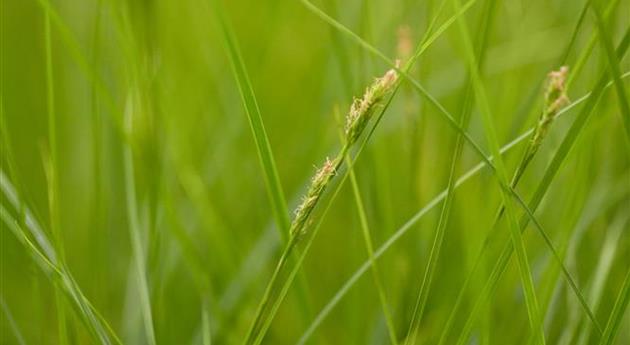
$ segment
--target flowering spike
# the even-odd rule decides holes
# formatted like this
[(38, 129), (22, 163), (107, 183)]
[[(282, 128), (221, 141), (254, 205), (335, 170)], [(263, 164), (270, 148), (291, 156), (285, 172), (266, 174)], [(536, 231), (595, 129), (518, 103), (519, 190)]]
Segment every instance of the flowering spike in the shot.
[(328, 157), (321, 168), (317, 170), (312, 180), (307, 194), (303, 197), (302, 201), (295, 211), (295, 216), (291, 228), (291, 236), (299, 235), (299, 232), (304, 230), (307, 221), (310, 213), (311, 213), (326, 187), (335, 174), (336, 170), (337, 160), (331, 160)]
[(398, 74), (395, 69), (391, 69), (382, 77), (376, 79), (372, 85), (367, 88), (364, 94), (361, 98), (355, 98), (352, 104), (346, 119), (345, 133), (348, 145), (352, 145), (358, 138), (369, 121), (377, 106), (381, 103), (385, 96), (394, 86), (398, 79)]
[(544, 96), (544, 107), (531, 142), (531, 154), (535, 153), (541, 144), (549, 129), (551, 124), (554, 120), (561, 109), (570, 102), (566, 92), (566, 81), (569, 70), (567, 66), (562, 66), (559, 70), (553, 71), (548, 74)]

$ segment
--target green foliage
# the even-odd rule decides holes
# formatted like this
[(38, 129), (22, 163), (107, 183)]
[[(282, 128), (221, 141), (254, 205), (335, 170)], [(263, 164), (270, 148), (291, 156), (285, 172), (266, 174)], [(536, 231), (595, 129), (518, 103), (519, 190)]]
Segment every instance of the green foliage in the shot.
[(0, 3), (0, 344), (563, 344), (625, 344), (630, 342), (630, 216), (630, 78), (628, 0), (532, 1), (458, 0), (282, 0), (276, 1), (168, 0), (10, 0)]

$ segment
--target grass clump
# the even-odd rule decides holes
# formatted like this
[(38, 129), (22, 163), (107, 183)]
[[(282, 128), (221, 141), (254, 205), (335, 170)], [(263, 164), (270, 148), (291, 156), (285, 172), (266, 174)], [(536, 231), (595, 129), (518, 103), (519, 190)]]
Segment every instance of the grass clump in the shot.
[(545, 1), (437, 0), (252, 2), (240, 0), (122, 1), (23, 0), (0, 3), (0, 341), (9, 344), (478, 344), (627, 344), (629, 340), (628, 215), (630, 196), (629, 130), (630, 126), (628, 0)]
[(362, 97), (354, 100), (346, 118), (344, 144), (335, 158), (331, 160), (328, 157), (314, 175), (307, 191), (301, 202), (296, 209), (290, 228), (290, 237), (285, 249), (268, 284), (247, 337), (246, 344), (259, 344), (262, 340), (268, 327), (275, 314), (275, 308), (268, 310), (270, 303), (279, 304), (283, 297), (276, 298), (275, 302), (273, 295), (277, 294), (282, 282), (278, 281), (279, 276), (283, 271), (290, 256), (308, 229), (313, 211), (342, 164), (346, 155), (361, 135), (375, 111), (381, 106), (385, 97), (395, 86), (398, 78), (396, 70), (389, 70), (384, 76), (375, 80), (366, 90)]

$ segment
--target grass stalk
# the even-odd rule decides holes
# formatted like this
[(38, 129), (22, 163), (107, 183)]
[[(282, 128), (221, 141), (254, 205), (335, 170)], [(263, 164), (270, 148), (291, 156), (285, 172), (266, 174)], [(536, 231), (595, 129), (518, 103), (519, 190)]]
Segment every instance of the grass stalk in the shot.
[(357, 141), (361, 135), (375, 112), (382, 104), (385, 97), (397, 84), (397, 72), (391, 69), (383, 77), (376, 80), (366, 91), (362, 98), (355, 99), (347, 116), (346, 122), (344, 143), (334, 159), (327, 159), (321, 168), (315, 173), (310, 186), (301, 203), (297, 208), (289, 231), (290, 237), (285, 249), (281, 256), (256, 313), (254, 320), (248, 332), (245, 344), (260, 344), (278, 307), (273, 307), (267, 314), (270, 303), (274, 302), (272, 295), (283, 289), (276, 285), (283, 283), (278, 280), (280, 273), (284, 270), (290, 256), (307, 231), (311, 215), (325, 191), (341, 166), (346, 155)]
[[(2, 294), (0, 294), (0, 307), (4, 315), (5, 319), (8, 323), (17, 344), (22, 345), (26, 344), (24, 337), (13, 316)], [(2, 334), (4, 338), (4, 333), (2, 333)]]
[[(387, 301), (387, 296), (378, 266), (374, 257), (373, 241), (371, 235), (367, 216), (362, 198), (361, 193), (353, 167), (351, 158), (347, 153), (345, 158), (345, 163), (348, 168), (349, 175), (356, 207), (360, 222), (361, 229), (373, 277), (374, 284), (377, 290), (379, 300), (383, 313), (391, 344), (398, 344), (397, 335), (394, 320)], [(340, 115), (337, 106), (334, 111), (337, 122), (340, 123)], [(340, 140), (344, 141), (343, 133), (340, 133)]]
[[(574, 121), (571, 127), (559, 147), (529, 203), (529, 209), (535, 211), (540, 204), (553, 179), (557, 173), (562, 163), (566, 157), (602, 95), (607, 84), (605, 73), (599, 80), (590, 95), (586, 103)], [(487, 279), (482, 293), (477, 299), (472, 310), (467, 318), (464, 328), (460, 334), (459, 338), (461, 343), (467, 338), (477, 313), (480, 307), (494, 289), (500, 277), (506, 269), (509, 259), (512, 253), (513, 248), (507, 243), (504, 247), (499, 258), (494, 264), (491, 275)], [(623, 40), (617, 49), (617, 56), (620, 57), (624, 56), (630, 42), (630, 29), (627, 30)], [(520, 228), (523, 232), (528, 224), (530, 218), (524, 217), (520, 223)]]
[[(315, 318), (301, 336), (298, 344), (304, 345), (311, 338), (315, 331), (350, 290), (366, 272), (370, 269), (370, 265), (369, 261), (365, 261), (350, 277), (331, 298), (320, 311)], [(420, 209), (391, 236), (375, 252), (375, 259), (378, 259), (418, 223), (421, 219), (446, 198), (446, 190), (443, 190)], [(455, 186), (455, 190), (463, 184), (478, 174), (485, 168), (491, 168), (491, 164), (483, 160), (458, 178)], [(501, 154), (504, 154), (531, 137), (536, 128), (531, 128), (505, 145), (501, 149)], [(591, 92), (574, 101), (558, 113), (558, 117), (562, 115), (588, 100), (593, 96)], [(320, 223), (313, 231), (314, 234), (318, 231)], [(623, 78), (630, 77), (630, 73), (625, 73)], [(337, 188), (331, 199), (333, 199), (339, 189)], [(344, 175), (340, 184), (342, 184), (347, 175)], [(488, 161), (493, 161), (494, 157), (490, 156)], [(610, 87), (613, 83), (608, 83), (605, 87)], [(322, 216), (326, 214), (327, 207)]]
[(612, 39), (608, 29), (604, 17), (603, 11), (600, 7), (602, 3), (589, 0), (592, 8), (595, 14), (599, 35), (599, 40), (603, 47), (608, 61), (609, 69), (613, 79), (619, 103), (619, 108), (624, 126), (626, 135), (626, 140), (627, 148), (630, 149), (630, 112), (629, 97), (627, 92), (621, 79), (621, 71), (618, 59), (616, 57)]
[(269, 140), (266, 132), (261, 113), (238, 46), (235, 36), (229, 23), (225, 17), (224, 10), (218, 5), (218, 1), (213, 1), (215, 5), (214, 12), (220, 25), (225, 47), (227, 52), (233, 73), (237, 83), (242, 101), (245, 109), (256, 146), (259, 159), (264, 175), (265, 184), (271, 203), (273, 213), (282, 239), (285, 243), (289, 237), (289, 232), (290, 220), (286, 202)]
[[(37, 222), (28, 208), (24, 210), (26, 219), (25, 223), (29, 231), (30, 237), (26, 232), (22, 227), (19, 221), (12, 217), (10, 213), (2, 204), (0, 208), (0, 218), (7, 228), (25, 248), (27, 253), (38, 267), (49, 277), (54, 286), (62, 290), (67, 299), (73, 302), (76, 312), (94, 339), (99, 343), (104, 344), (121, 343), (106, 321), (90, 303), (83, 294), (75, 281), (65, 266), (59, 264), (56, 255), (48, 255), (45, 248), (53, 248), (40, 243), (49, 243), (47, 237), (41, 230)], [(19, 206), (20, 202), (16, 193), (4, 172), (0, 171), (0, 188), (11, 205), (15, 208)], [(35, 244), (30, 238), (34, 238)]]
[[(156, 341), (151, 306), (151, 301), (147, 278), (147, 272), (145, 260), (146, 256), (141, 233), (141, 226), (138, 215), (136, 196), (136, 188), (133, 155), (131, 145), (128, 141), (125, 145), (123, 154), (127, 212), (129, 233), (132, 246), (133, 262), (138, 288), (139, 300), (143, 320), (145, 339), (150, 345), (155, 345)], [(128, 134), (132, 136), (133, 130), (133, 116), (135, 99), (133, 95), (129, 97), (125, 117), (125, 121), (127, 126)]]
[[(546, 102), (541, 116), (529, 144), (525, 149), (520, 162), (516, 169), (511, 181), (511, 187), (515, 188), (538, 150), (542, 141), (547, 133), (548, 129), (555, 117), (555, 113), (559, 110), (557, 105), (564, 103), (563, 99), (573, 76), (579, 73), (584, 65), (583, 63), (590, 54), (592, 50), (592, 45), (596, 36), (592, 36), (589, 45), (590, 48), (582, 52), (578, 60), (577, 66), (568, 77), (563, 88), (565, 91), (560, 90), (560, 97), (550, 102)], [(499, 209), (494, 219), (491, 232), (484, 242), (483, 247), (476, 259), (473, 268), (464, 283), (462, 288), (459, 293), (454, 306), (448, 318), (446, 325), (443, 330), (439, 343), (443, 344), (454, 320), (454, 318), (463, 301), (463, 294), (476, 272), (481, 259), (481, 255), (485, 252), (488, 247), (490, 240), (495, 234), (497, 224), (505, 209), (503, 204)], [(601, 329), (598, 325), (597, 321), (585, 300), (570, 278), (565, 267), (561, 264), (563, 271), (575, 293), (592, 322), (601, 334)], [(584, 6), (570, 41), (563, 56), (563, 60), (559, 65), (563, 65), (575, 43), (576, 38), (588, 7), (588, 4)], [(606, 16), (609, 16), (611, 11), (615, 6), (617, 1), (613, 1), (607, 9)], [(547, 91), (546, 98), (550, 95), (550, 91)], [(563, 81), (567, 76), (561, 76)], [(565, 75), (566, 72), (558, 71)]]
[[(444, 107), (439, 104), (430, 94), (404, 71), (397, 69), (401, 77), (405, 78), (420, 94), (428, 100), (431, 105), (438, 109), (440, 113), (452, 128), (461, 133), (474, 149), (495, 172), (497, 170), (480, 148), (470, 137), (470, 136), (459, 127), (456, 122)], [(306, 7), (318, 16), (331, 25), (354, 40), (360, 45), (380, 58), (391, 66), (395, 64), (383, 54), (344, 26), (329, 16), (311, 3), (306, 0), (302, 0)], [(415, 56), (412, 61), (416, 58), (443, 32), (475, 2), (471, 0), (463, 6), (450, 18), (441, 26), (437, 29), (435, 33), (422, 43), (418, 49)], [(533, 218), (533, 214), (519, 198), (519, 202), (528, 212), (528, 216)], [(502, 187), (510, 190), (512, 194), (516, 195), (509, 185), (503, 185)], [(571, 280), (571, 276), (567, 276), (567, 280)], [(380, 117), (375, 121), (378, 124)], [(575, 292), (579, 295), (579, 290)], [(372, 131), (374, 130), (375, 126), (373, 126)], [(548, 246), (551, 243), (547, 242)], [(540, 231), (542, 229), (536, 228)], [(555, 251), (553, 247), (550, 248)]]
[[(225, 14), (225, 10), (219, 5), (218, 1), (214, 1), (214, 11), (222, 33), (224, 46), (227, 51), (233, 74), (236, 80), (257, 149), (259, 160), (264, 174), (266, 189), (271, 202), (272, 210), (283, 244), (291, 240), (291, 221), (289, 217), (289, 213), (269, 140), (264, 125), (261, 113), (243, 60), (240, 51), (236, 37), (233, 31), (232, 26)], [(305, 317), (309, 312), (309, 307), (306, 277), (301, 274), (300, 279), (299, 300), (302, 313)]]
[[(64, 257), (63, 240), (59, 228), (60, 227), (59, 220), (58, 178), (57, 139), (55, 103), (54, 80), (52, 49), (52, 37), (49, 11), (44, 13), (46, 65), (47, 112), (48, 114), (48, 158), (44, 163), (47, 169), (48, 199), (50, 226), (54, 243), (60, 256), (61, 263), (64, 263)], [(66, 313), (61, 294), (59, 290), (55, 288), (55, 296), (57, 315), (59, 344), (63, 345), (68, 343), (68, 330)]]
[[(521, 279), (526, 298), (525, 299), (532, 332), (537, 333), (538, 343), (545, 344), (545, 337), (533, 280), (525, 246), (519, 230), (512, 198), (510, 194), (502, 187), (508, 185), (508, 180), (506, 170), (502, 159), (491, 112), (485, 89), (479, 74), (479, 68), (474, 55), (474, 50), (470, 40), (467, 25), (463, 16), (458, 19), (460, 31), (466, 50), (467, 60), (472, 77), (474, 89), (477, 101), (477, 105), (482, 115), (487, 140), (493, 154), (496, 158), (495, 163), (497, 170), (497, 178), (500, 182), (503, 196), (503, 202), (506, 207), (509, 223), (509, 227), (512, 239), (513, 245), (516, 251)], [(461, 6), (458, 0), (453, 0), (457, 9)]]
[(620, 291), (615, 301), (602, 336), (599, 342), (600, 345), (612, 345), (618, 332), (626, 310), (630, 301), (630, 270), (628, 270)]
[[(415, 344), (418, 330), (421, 323), (428, 298), (430, 288), (437, 265), (442, 244), (454, 196), (453, 189), (454, 191), (456, 169), (463, 149), (464, 140), (461, 133), (457, 133), (455, 147), (452, 155), (449, 174), (446, 199), (443, 203), (439, 218), (437, 227), (429, 255), (429, 259), (424, 272), (415, 306), (412, 315), (405, 344)], [(483, 16), (481, 34), (479, 38), (480, 43), (477, 58), (481, 67), (487, 44), (489, 30), (491, 23), (495, 6), (495, 1), (488, 1), (484, 9)], [(465, 88), (465, 93), (460, 120), (458, 125), (462, 128), (467, 128), (469, 122), (472, 109), (472, 104), (471, 97), (472, 89), (471, 80), (469, 79)]]

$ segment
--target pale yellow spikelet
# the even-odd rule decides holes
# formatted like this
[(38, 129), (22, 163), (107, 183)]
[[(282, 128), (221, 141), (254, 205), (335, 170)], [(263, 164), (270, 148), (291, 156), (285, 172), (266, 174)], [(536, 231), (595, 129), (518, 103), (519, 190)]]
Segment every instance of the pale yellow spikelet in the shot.
[(346, 139), (349, 145), (353, 144), (358, 138), (369, 121), (375, 110), (382, 102), (386, 94), (392, 90), (398, 79), (398, 74), (395, 69), (391, 69), (382, 77), (376, 79), (372, 85), (367, 88), (364, 94), (361, 98), (355, 98), (352, 104), (346, 119), (346, 124), (345, 129)]

